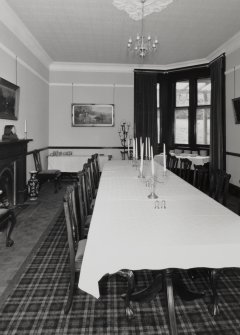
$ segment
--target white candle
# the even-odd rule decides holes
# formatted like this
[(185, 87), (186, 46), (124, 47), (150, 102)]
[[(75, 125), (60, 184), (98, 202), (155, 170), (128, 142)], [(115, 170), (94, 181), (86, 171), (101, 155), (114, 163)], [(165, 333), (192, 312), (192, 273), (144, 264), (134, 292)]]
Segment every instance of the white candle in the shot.
[(148, 155), (150, 161), (150, 136), (148, 139)]
[(154, 179), (154, 164), (153, 153), (153, 149), (151, 145), (151, 162), (152, 176)]
[[(140, 137), (140, 155), (143, 155), (141, 154), (142, 142), (142, 137)], [(140, 156), (140, 158), (141, 158), (141, 157)]]
[(144, 143), (142, 143), (141, 148), (141, 160), (140, 171), (142, 175), (143, 169), (143, 159), (144, 147)]
[(145, 156), (146, 160), (148, 156), (147, 149), (148, 149), (147, 144), (147, 136), (145, 139)]
[(136, 144), (135, 148), (136, 152), (135, 151), (136, 156), (135, 157), (137, 161), (138, 159), (138, 147), (137, 138), (134, 140), (136, 140)]
[(26, 134), (27, 130), (27, 120), (25, 120), (24, 127), (24, 131)]
[(164, 171), (166, 171), (166, 153), (165, 142), (163, 145), (163, 157)]
[(133, 143), (132, 141), (133, 147), (133, 160), (135, 157), (135, 139), (133, 137)]

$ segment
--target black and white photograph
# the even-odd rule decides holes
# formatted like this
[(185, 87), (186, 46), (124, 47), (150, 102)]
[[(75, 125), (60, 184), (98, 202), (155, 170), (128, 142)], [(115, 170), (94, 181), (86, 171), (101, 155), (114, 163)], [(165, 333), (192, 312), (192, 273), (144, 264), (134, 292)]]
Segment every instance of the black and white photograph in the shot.
[(240, 50), (240, 0), (0, 0), (0, 335), (240, 335)]

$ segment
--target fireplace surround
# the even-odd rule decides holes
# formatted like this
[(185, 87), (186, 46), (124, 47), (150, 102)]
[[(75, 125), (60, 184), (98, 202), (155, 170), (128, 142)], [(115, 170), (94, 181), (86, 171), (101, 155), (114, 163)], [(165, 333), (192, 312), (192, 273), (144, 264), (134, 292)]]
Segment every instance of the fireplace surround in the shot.
[(2, 187), (3, 194), (5, 201), (9, 202), (10, 206), (15, 206), (24, 203), (27, 197), (26, 176), (26, 164), (27, 146), (28, 142), (33, 140), (27, 139), (21, 139), (23, 140), (9, 141), (0, 141), (0, 188)]

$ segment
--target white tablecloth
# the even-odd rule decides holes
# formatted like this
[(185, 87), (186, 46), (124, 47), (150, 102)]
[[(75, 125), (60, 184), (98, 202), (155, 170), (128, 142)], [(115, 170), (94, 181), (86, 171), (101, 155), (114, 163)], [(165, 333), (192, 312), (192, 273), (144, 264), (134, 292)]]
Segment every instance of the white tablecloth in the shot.
[[(64, 155), (62, 156), (48, 156), (48, 169), (58, 169), (63, 172), (65, 172), (74, 173), (79, 171), (82, 170), (83, 166), (91, 156), (92, 155), (78, 155), (80, 156), (74, 155)], [(99, 161), (99, 166), (100, 170), (102, 170), (104, 163), (108, 160), (108, 156), (100, 156), (98, 157)]]
[[(171, 154), (174, 155), (179, 159), (182, 158), (187, 158), (192, 161), (192, 164), (191, 169), (194, 169), (194, 164), (197, 165), (204, 165), (204, 164), (209, 162), (210, 161), (210, 157), (208, 156), (193, 156), (186, 154), (177, 155), (175, 154)], [(160, 155), (155, 155), (154, 158), (158, 163), (163, 164), (163, 154), (158, 154)]]
[[(207, 267), (216, 268), (236, 266), (240, 268), (240, 218), (235, 214), (186, 182), (171, 172), (167, 171), (167, 176), (163, 176), (162, 166), (155, 163), (157, 178), (155, 193), (159, 196), (158, 200), (160, 204), (162, 200), (166, 200), (166, 209), (155, 209), (155, 200), (148, 199), (149, 189), (142, 180), (138, 178), (138, 171), (127, 161), (110, 161), (105, 164), (102, 175), (93, 214), (79, 280), (79, 288), (95, 297), (99, 297), (98, 282), (104, 274), (117, 272), (121, 269), (153, 269)], [(144, 171), (148, 178), (150, 174), (149, 166), (145, 166)]]

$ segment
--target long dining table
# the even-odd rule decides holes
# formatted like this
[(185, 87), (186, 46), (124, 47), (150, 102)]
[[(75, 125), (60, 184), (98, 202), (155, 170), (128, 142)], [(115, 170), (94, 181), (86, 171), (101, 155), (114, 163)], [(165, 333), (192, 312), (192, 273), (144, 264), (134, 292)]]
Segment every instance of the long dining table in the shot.
[[(154, 161), (154, 183), (148, 183), (151, 178), (151, 164), (148, 160), (144, 162), (143, 171), (144, 178), (139, 178), (139, 169), (130, 161), (122, 161), (112, 160), (105, 164), (102, 173), (91, 222), (79, 280), (79, 288), (99, 299), (99, 280), (106, 274), (113, 274), (122, 269), (138, 270), (145, 269), (153, 270), (184, 269), (203, 267), (216, 269), (230, 267), (240, 267), (240, 217), (234, 213), (168, 170), (165, 172), (160, 164)], [(177, 334), (177, 328), (174, 307), (174, 297), (171, 277), (167, 277), (167, 292), (170, 327), (171, 334)], [(152, 193), (156, 194), (158, 198), (154, 199), (148, 197)]]

